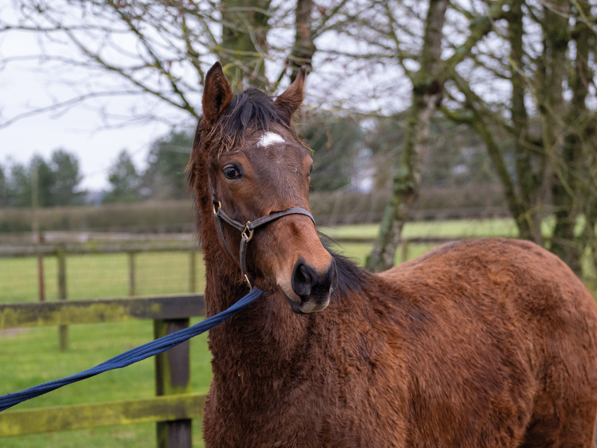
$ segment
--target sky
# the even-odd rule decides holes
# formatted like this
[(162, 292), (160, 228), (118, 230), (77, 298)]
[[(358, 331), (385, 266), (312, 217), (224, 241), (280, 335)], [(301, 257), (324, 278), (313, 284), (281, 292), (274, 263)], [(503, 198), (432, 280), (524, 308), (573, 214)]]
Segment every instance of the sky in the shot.
[[(34, 154), (39, 154), (47, 158), (56, 148), (63, 148), (77, 155), (84, 178), (81, 187), (90, 191), (108, 188), (107, 175), (108, 169), (123, 148), (129, 150), (138, 166), (143, 168), (151, 142), (167, 133), (169, 129), (166, 125), (154, 122), (141, 125), (133, 125), (118, 129), (96, 130), (102, 127), (102, 119), (96, 110), (78, 105), (63, 115), (55, 117), (47, 113), (26, 118), (0, 129), (0, 165), (6, 165), (9, 159), (26, 164)], [(34, 106), (48, 104), (51, 100), (47, 92), (56, 92), (54, 73), (45, 71), (43, 66), (22, 63), (8, 66), (0, 72), (0, 111), (5, 118), (29, 110)], [(29, 36), (16, 34), (0, 40), (0, 51), (2, 55), (21, 54), (33, 54), (36, 50), (36, 44)], [(104, 101), (111, 109), (125, 113), (139, 103), (139, 97), (122, 97)], [(62, 52), (69, 47), (62, 47)]]

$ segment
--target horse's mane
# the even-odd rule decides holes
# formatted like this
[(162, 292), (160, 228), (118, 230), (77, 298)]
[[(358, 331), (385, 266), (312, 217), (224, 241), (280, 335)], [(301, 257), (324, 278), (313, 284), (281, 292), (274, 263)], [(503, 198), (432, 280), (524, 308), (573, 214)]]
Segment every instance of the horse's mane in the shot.
[(371, 276), (371, 274), (357, 266), (353, 260), (337, 253), (330, 247), (334, 243), (333, 239), (322, 233), (318, 232), (323, 245), (335, 260), (338, 279), (336, 289), (337, 293), (333, 295), (347, 295), (350, 291), (359, 292), (366, 290), (366, 285)]

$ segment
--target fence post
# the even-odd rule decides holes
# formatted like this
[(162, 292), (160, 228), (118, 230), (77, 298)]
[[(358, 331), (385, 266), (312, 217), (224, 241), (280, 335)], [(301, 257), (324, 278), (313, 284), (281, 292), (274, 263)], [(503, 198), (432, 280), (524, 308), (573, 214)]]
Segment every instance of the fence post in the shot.
[(192, 249), (190, 253), (189, 266), (189, 292), (193, 293), (196, 292), (196, 250)]
[[(45, 301), (45, 294), (44, 273), (43, 256), (39, 252), (37, 257), (38, 275), (38, 295), (40, 303)], [(38, 246), (43, 243), (44, 239), (43, 233), (38, 232), (37, 239), (36, 237)]]
[(408, 252), (409, 240), (405, 238), (403, 238), (402, 241), (402, 248), (401, 246), (402, 252), (402, 261), (400, 262), (406, 262), (408, 259)]
[(135, 290), (135, 252), (128, 252), (128, 269), (129, 273), (128, 286), (128, 296), (135, 296), (136, 291)]
[[(66, 300), (67, 298), (66, 268), (66, 254), (64, 250), (62, 250), (57, 253), (58, 267), (58, 300)], [(66, 351), (68, 348), (68, 328), (64, 325), (59, 325), (59, 346), (61, 351)]]
[[(191, 392), (190, 377), (190, 361), (189, 340), (164, 353), (157, 355), (155, 361), (156, 395), (182, 394)], [(192, 448), (192, 423), (190, 419), (157, 423), (157, 448)], [(158, 338), (189, 327), (189, 318), (179, 319), (154, 320), (154, 338)]]

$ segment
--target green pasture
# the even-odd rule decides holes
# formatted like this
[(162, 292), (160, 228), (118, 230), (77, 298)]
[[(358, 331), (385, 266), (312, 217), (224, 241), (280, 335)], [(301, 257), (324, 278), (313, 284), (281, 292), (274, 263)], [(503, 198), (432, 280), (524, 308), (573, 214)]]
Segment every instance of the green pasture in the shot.
[[(51, 327), (0, 331), (0, 394), (16, 391), (47, 381), (69, 375), (91, 367), (109, 358), (152, 339), (153, 329), (151, 320), (121, 323), (77, 325), (69, 325), (70, 349), (62, 354), (58, 348), (57, 328)], [(58, 390), (20, 405), (14, 409), (154, 397), (154, 360), (150, 359), (124, 369), (110, 372)], [(2, 448), (36, 448), (113, 447), (142, 448), (155, 446), (155, 423), (123, 426), (7, 438), (0, 441)], [(84, 299), (126, 296), (128, 288), (127, 255), (87, 255), (67, 257), (67, 286), (69, 299)], [(137, 289), (139, 296), (188, 292), (189, 286), (189, 253), (150, 253), (137, 255)], [(457, 221), (409, 223), (404, 230), (406, 237), (434, 237), (515, 236), (516, 230), (510, 219), (485, 221)], [(37, 260), (29, 258), (21, 259), (0, 259), (0, 303), (37, 301)], [(206, 335), (191, 340), (192, 391), (201, 393), (207, 392), (211, 378), (210, 355), (207, 349)], [(375, 238), (377, 231), (375, 225), (319, 229), (332, 238)], [(47, 300), (57, 300), (57, 264), (54, 258), (45, 258), (44, 263)], [(362, 264), (370, 248), (369, 244), (343, 243), (336, 249)], [(204, 291), (204, 274), (202, 260), (198, 256), (196, 269), (197, 291)], [(410, 244), (408, 258), (413, 258), (430, 249), (432, 244)], [(194, 421), (194, 447), (202, 447), (200, 421)], [(396, 262), (401, 262), (399, 249)]]
[[(56, 327), (45, 327), (13, 331), (0, 331), (0, 395), (19, 390), (44, 382), (70, 375), (89, 368), (123, 352), (153, 339), (153, 326), (151, 321), (133, 321), (135, 322), (77, 325), (69, 326), (70, 349), (63, 354), (58, 348), (58, 332)], [(105, 373), (55, 391), (14, 407), (15, 410), (37, 407), (148, 398), (155, 396), (154, 371), (154, 358), (124, 368)], [(112, 447), (143, 448), (155, 446), (155, 423), (140, 424), (4, 438), (0, 442), (1, 448), (97, 448)], [(210, 354), (207, 349), (207, 335), (201, 335), (191, 340), (190, 346), (191, 354), (192, 391), (206, 394), (211, 379)], [(195, 419), (193, 431), (193, 447), (202, 447), (200, 422)], [(195, 319), (190, 323), (196, 323), (199, 319)]]
[[(516, 237), (517, 231), (515, 224), (511, 219), (479, 220), (430, 221), (418, 222), (408, 222), (403, 229), (403, 237), (407, 239), (412, 238), (452, 238), (485, 237)], [(372, 239), (376, 238), (379, 231), (379, 224), (366, 224), (364, 225), (351, 225), (335, 227), (319, 227), (319, 231), (332, 239), (349, 238)], [(364, 265), (366, 257), (370, 252), (371, 244), (363, 243), (341, 243), (333, 247), (341, 253), (353, 259), (360, 265)], [(427, 243), (421, 243), (415, 244), (409, 243), (407, 259), (416, 258), (439, 244)], [(401, 248), (397, 249), (395, 260), (396, 265), (403, 261)], [(549, 223), (544, 230), (549, 231)]]
[[(80, 300), (97, 298), (124, 297), (128, 295), (128, 256), (124, 254), (98, 254), (94, 255), (86, 255), (66, 256), (67, 280), (67, 298), (73, 300)], [(136, 279), (135, 283), (136, 295), (153, 295), (189, 292), (189, 254), (182, 252), (158, 252), (154, 253), (140, 253), (135, 256)], [(38, 297), (37, 258), (0, 258), (0, 303), (12, 303), (36, 301)], [(43, 263), (46, 300), (56, 300), (58, 291), (57, 272), (57, 257), (45, 257)], [(201, 257), (198, 253), (196, 267), (196, 291), (203, 291), (205, 276)]]
[[(517, 229), (512, 219), (506, 218), (502, 219), (482, 220), (462, 220), (440, 221), (409, 222), (404, 226), (403, 233), (404, 238), (426, 238), (424, 237), (447, 238), (484, 237), (517, 237)], [(319, 230), (323, 233), (332, 238), (375, 238), (379, 231), (379, 224), (367, 224), (363, 225), (350, 225), (335, 227), (320, 227)], [(546, 222), (545, 227), (545, 232), (549, 233), (550, 223)]]

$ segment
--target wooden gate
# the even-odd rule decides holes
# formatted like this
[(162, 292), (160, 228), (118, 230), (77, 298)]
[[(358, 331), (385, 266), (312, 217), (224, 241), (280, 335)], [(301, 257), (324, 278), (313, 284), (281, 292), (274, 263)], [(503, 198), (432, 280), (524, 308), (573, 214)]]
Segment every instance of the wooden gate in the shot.
[[(127, 400), (103, 403), (72, 405), (0, 412), (0, 437), (11, 436), (147, 422), (157, 422), (157, 448), (191, 448), (191, 419), (202, 416), (205, 396), (190, 392), (189, 340), (171, 350), (155, 357), (155, 375), (157, 396), (149, 399)], [(189, 317), (204, 316), (204, 296), (191, 294), (162, 297), (105, 299), (78, 301), (63, 301), (0, 305), (0, 329), (43, 326), (58, 326), (106, 322), (121, 322), (150, 318), (154, 323), (154, 337), (158, 338), (189, 326)]]

